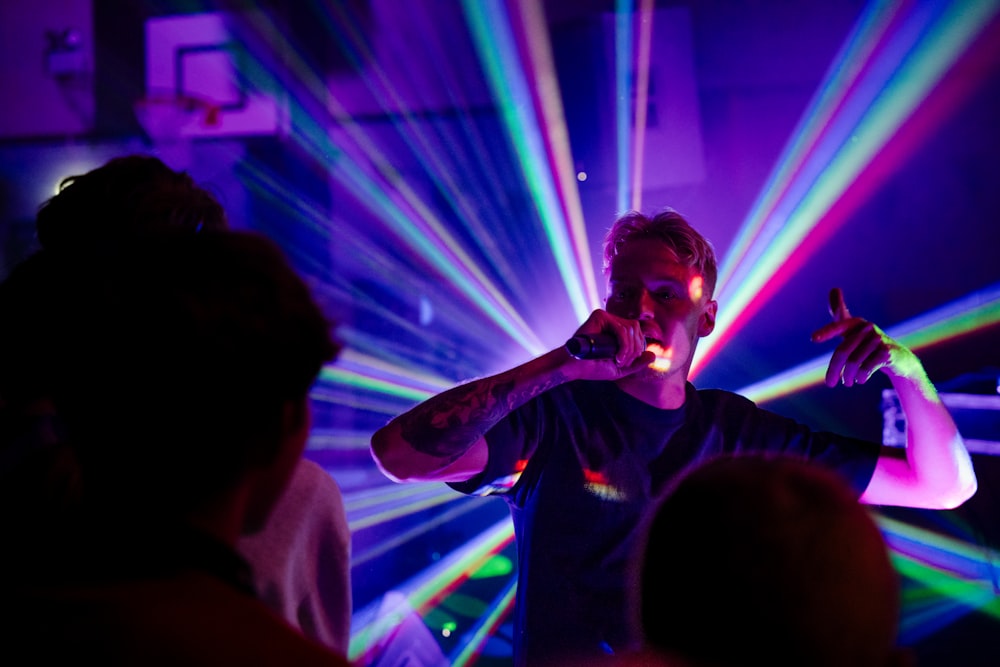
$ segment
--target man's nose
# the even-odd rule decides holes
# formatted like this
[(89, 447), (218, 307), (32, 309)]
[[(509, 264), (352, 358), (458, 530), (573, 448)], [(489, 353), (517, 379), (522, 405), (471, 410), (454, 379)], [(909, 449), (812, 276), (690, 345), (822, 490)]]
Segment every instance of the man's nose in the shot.
[(655, 301), (652, 294), (647, 290), (643, 290), (640, 296), (640, 308), (639, 319), (651, 319), (654, 317)]
[(631, 316), (638, 320), (647, 319), (652, 319), (654, 312), (654, 301), (652, 296), (648, 290), (644, 289), (640, 289), (636, 291), (630, 310), (632, 311)]

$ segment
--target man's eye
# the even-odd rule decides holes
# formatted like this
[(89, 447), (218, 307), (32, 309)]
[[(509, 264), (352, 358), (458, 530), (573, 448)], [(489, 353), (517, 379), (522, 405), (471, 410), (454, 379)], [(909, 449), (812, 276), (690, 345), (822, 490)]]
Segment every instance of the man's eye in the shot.
[(665, 291), (660, 291), (656, 293), (656, 297), (661, 300), (669, 300), (677, 298), (677, 294), (671, 290)]

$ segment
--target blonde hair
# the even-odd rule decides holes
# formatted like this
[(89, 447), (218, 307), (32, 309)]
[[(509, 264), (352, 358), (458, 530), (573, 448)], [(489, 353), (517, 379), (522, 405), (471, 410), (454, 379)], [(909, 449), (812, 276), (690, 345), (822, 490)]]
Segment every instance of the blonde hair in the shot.
[(606, 236), (604, 246), (604, 273), (608, 273), (614, 260), (625, 243), (637, 239), (655, 239), (667, 244), (676, 254), (680, 262), (694, 269), (703, 277), (705, 293), (709, 298), (713, 295), (717, 278), (717, 262), (714, 250), (710, 242), (694, 229), (684, 217), (672, 209), (666, 207), (651, 217), (637, 211), (630, 210), (617, 218)]

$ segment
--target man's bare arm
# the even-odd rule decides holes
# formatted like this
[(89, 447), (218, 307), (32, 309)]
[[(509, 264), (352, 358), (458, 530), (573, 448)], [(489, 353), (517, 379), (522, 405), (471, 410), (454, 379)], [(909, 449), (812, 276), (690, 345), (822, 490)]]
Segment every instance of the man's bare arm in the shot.
[(899, 397), (901, 407), (907, 419), (907, 445), (905, 450), (883, 447), (871, 480), (860, 499), (865, 503), (936, 509), (949, 509), (959, 506), (976, 492), (977, 482), (971, 459), (952, 417), (941, 401), (920, 362), (911, 350), (886, 335), (874, 324), (850, 315), (839, 289), (831, 292), (831, 312), (835, 321), (817, 331), (812, 338), (818, 342), (840, 335), (844, 340), (832, 355), (825, 382), (831, 387), (840, 382), (847, 386), (865, 382), (879, 369), (888, 375)]
[(572, 361), (564, 350), (557, 349), (506, 372), (469, 382), (434, 396), (394, 419), (372, 436), (372, 451), (376, 461), (387, 475), (399, 481), (464, 481), (483, 471), (488, 460), (484, 434), (510, 412), (536, 396), (571, 379), (564, 368)]
[(907, 421), (907, 441), (905, 450), (884, 447), (870, 482), (861, 498), (863, 502), (874, 504), (897, 505), (930, 509), (953, 509), (968, 500), (977, 490), (977, 481), (971, 458), (954, 421), (920, 366), (912, 374), (905, 376), (890, 375)]
[(394, 419), (374, 434), (371, 443), (373, 456), (384, 473), (396, 481), (465, 481), (483, 471), (488, 461), (488, 450), (484, 437), (488, 430), (511, 412), (533, 398), (570, 380), (615, 380), (640, 370), (652, 360), (653, 354), (645, 351), (645, 344), (638, 321), (621, 319), (597, 309), (576, 333), (612, 332), (619, 340), (617, 359), (581, 361), (573, 358), (561, 347), (503, 373), (469, 382), (434, 396)]

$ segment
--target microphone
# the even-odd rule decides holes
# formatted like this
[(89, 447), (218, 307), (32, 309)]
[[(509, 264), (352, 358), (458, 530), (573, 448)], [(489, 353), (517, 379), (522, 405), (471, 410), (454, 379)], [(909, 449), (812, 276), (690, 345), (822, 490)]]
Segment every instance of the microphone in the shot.
[(598, 333), (596, 334), (579, 334), (569, 339), (565, 345), (566, 350), (574, 357), (580, 359), (609, 359), (614, 357), (618, 349), (618, 342), (614, 335), (606, 333)]

